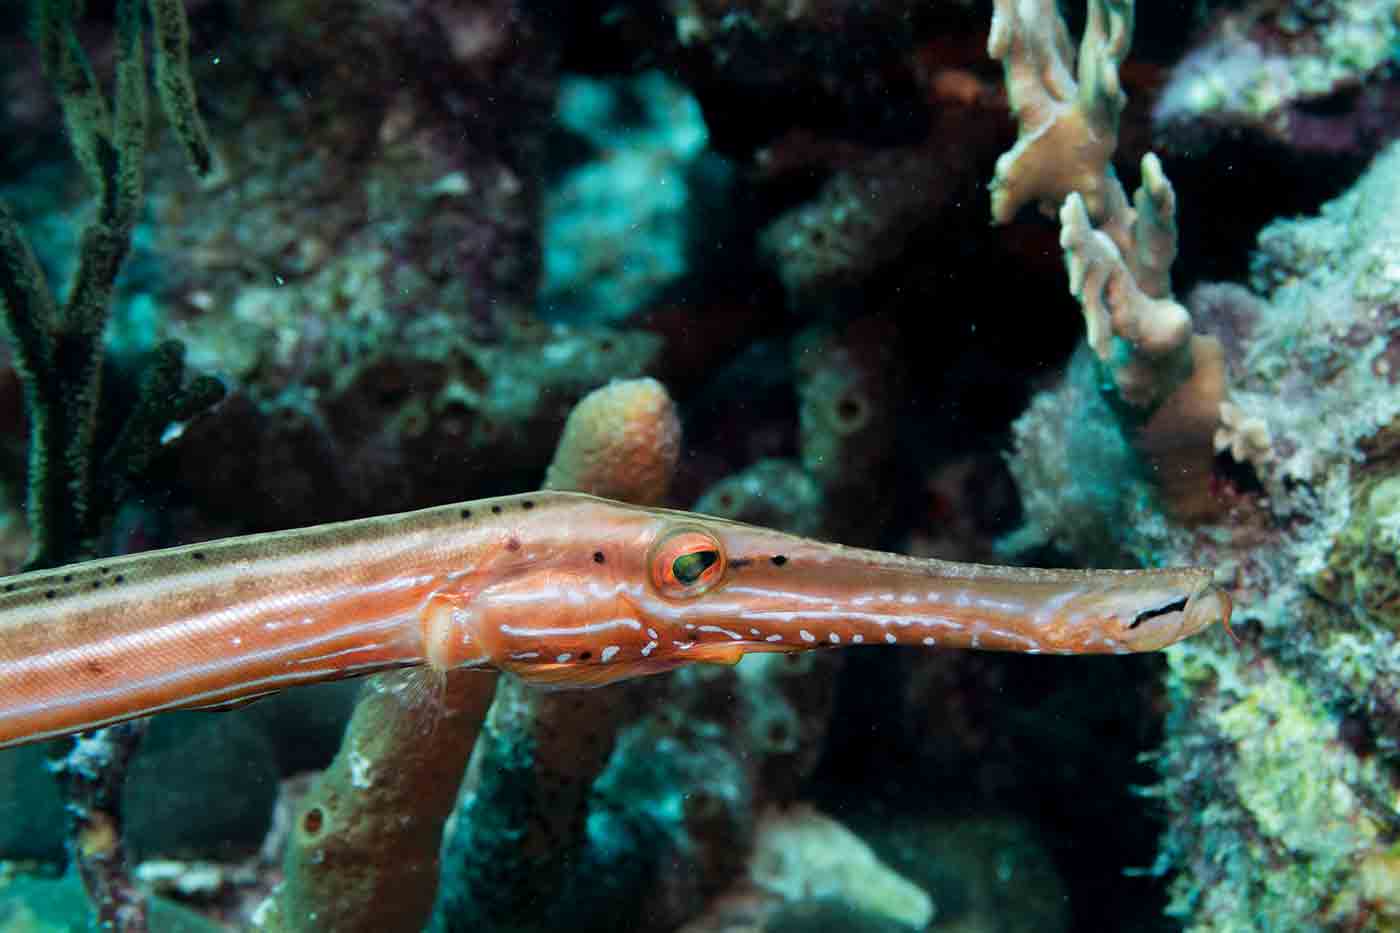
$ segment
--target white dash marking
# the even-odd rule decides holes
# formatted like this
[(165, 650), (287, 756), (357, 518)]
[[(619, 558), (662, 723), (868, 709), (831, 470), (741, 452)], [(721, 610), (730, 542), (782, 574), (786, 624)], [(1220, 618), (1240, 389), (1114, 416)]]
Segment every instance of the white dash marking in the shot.
[(659, 641), (659, 636), (655, 629), (648, 627), (646, 630), (649, 638), (655, 641)]
[(536, 651), (527, 651), (525, 652), (516, 652), (511, 654), (511, 660), (525, 660), (536, 659), (541, 655)]
[(828, 637), (830, 642), (834, 644), (840, 644), (840, 637), (836, 632), (831, 632)]
[(1030, 648), (1038, 647), (1038, 642), (1034, 639), (1016, 632), (1000, 629), (988, 629), (987, 634), (997, 636), (1012, 642), (1019, 642)]
[(767, 636), (766, 641), (771, 643), (774, 642), (779, 642), (783, 640), (783, 636), (779, 634), (774, 634)]
[(641, 655), (644, 657), (648, 657), (656, 648), (658, 646), (658, 642), (654, 641), (650, 641), (641, 651)]
[(556, 663), (560, 663), (560, 664), (568, 662), (571, 659), (572, 655), (571, 653), (561, 653), (556, 658)]
[(536, 638), (561, 637), (575, 637), (580, 635), (595, 634), (617, 628), (628, 628), (638, 631), (642, 628), (641, 623), (631, 618), (618, 618), (577, 626), (539, 627), (517, 626), (502, 624), (499, 629), (501, 633), (506, 635)]
[(861, 634), (854, 634), (851, 639), (854, 644), (858, 644), (863, 643), (865, 637)]
[(896, 636), (892, 633), (887, 632), (884, 636), (885, 641), (888, 643), (893, 644), (897, 642)]
[(605, 647), (601, 653), (601, 661), (605, 663), (610, 661), (620, 650), (620, 647), (615, 645), (610, 645)]
[(812, 633), (805, 629), (801, 629), (799, 633), (803, 641), (808, 642), (815, 642), (815, 637)]
[(925, 646), (931, 647), (935, 645), (935, 639), (931, 637), (926, 637), (922, 639), (922, 644)]

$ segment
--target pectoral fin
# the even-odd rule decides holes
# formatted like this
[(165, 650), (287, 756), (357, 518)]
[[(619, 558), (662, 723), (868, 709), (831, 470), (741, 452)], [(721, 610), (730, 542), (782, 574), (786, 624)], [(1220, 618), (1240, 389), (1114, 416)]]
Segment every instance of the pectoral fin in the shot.
[(732, 666), (736, 664), (746, 655), (747, 649), (738, 643), (730, 644), (711, 643), (698, 645), (686, 652), (685, 659), (696, 662)]
[(666, 672), (680, 665), (674, 661), (643, 661), (604, 663), (593, 662), (552, 664), (519, 664), (507, 665), (505, 669), (531, 684), (550, 689), (571, 689), (600, 687), (619, 681)]

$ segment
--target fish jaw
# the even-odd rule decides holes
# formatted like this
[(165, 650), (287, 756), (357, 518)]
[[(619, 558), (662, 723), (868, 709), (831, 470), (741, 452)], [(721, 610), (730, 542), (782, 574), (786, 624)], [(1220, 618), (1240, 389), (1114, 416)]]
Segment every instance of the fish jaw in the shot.
[(1231, 599), (1225, 591), (1211, 582), (1206, 582), (1188, 595), (1182, 605), (1179, 600), (1164, 604), (1163, 610), (1153, 613), (1142, 613), (1124, 636), (1127, 644), (1135, 653), (1160, 650), (1203, 631), (1218, 622), (1228, 629), (1232, 608)]

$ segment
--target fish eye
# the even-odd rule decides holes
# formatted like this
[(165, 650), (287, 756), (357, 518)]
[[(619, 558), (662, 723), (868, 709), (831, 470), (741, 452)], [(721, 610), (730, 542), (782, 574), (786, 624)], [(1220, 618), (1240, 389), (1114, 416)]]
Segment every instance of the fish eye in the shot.
[(661, 595), (671, 598), (689, 598), (703, 594), (723, 578), (726, 564), (723, 547), (715, 536), (701, 529), (687, 527), (674, 529), (660, 536), (653, 547), (649, 563), (652, 584)]

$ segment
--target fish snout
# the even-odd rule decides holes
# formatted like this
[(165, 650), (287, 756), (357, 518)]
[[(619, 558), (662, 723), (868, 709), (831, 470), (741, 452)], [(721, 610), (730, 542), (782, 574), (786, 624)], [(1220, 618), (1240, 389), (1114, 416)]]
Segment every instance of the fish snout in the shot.
[(1186, 597), (1140, 613), (1128, 625), (1122, 636), (1123, 642), (1134, 652), (1144, 652), (1160, 650), (1187, 638), (1219, 622), (1228, 626), (1232, 605), (1229, 596), (1219, 587), (1209, 582)]

